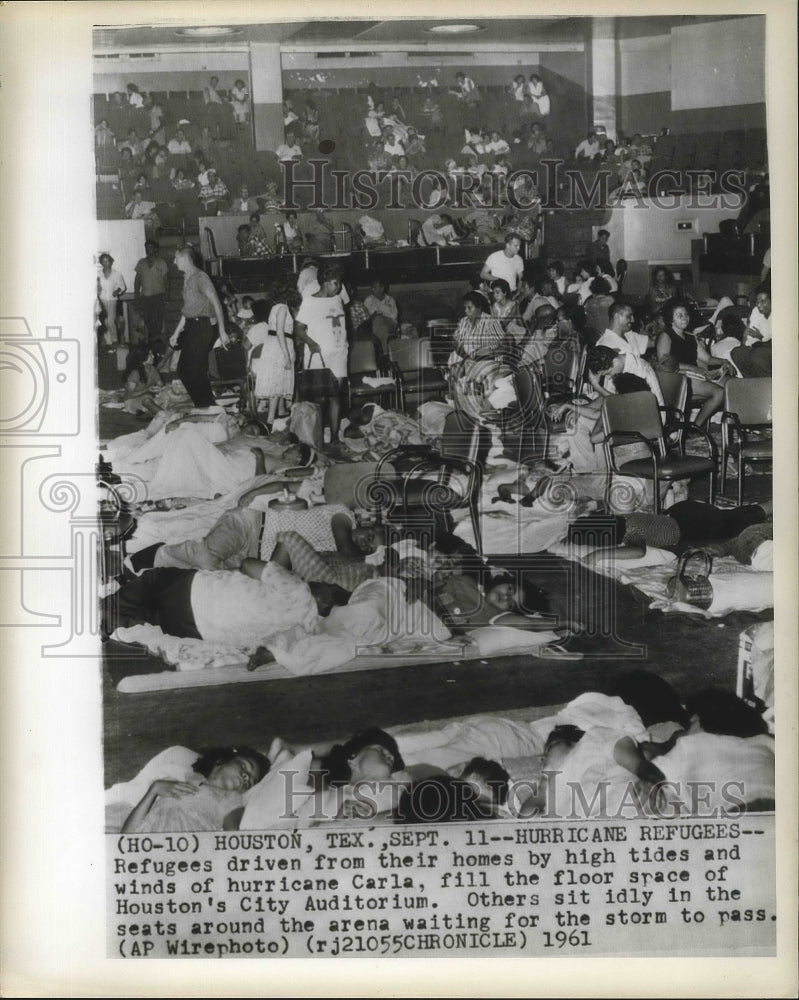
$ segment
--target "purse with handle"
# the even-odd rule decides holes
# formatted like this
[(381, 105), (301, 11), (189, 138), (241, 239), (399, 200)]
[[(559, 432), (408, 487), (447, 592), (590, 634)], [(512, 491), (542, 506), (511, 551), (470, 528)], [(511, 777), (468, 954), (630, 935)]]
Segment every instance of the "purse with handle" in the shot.
[[(673, 600), (690, 604), (704, 610), (708, 609), (713, 601), (713, 587), (709, 577), (712, 570), (712, 555), (705, 549), (689, 549), (684, 552), (679, 561), (676, 574), (667, 581), (666, 588), (668, 597)], [(701, 563), (692, 574), (688, 572), (689, 564), (693, 560), (697, 560)]]

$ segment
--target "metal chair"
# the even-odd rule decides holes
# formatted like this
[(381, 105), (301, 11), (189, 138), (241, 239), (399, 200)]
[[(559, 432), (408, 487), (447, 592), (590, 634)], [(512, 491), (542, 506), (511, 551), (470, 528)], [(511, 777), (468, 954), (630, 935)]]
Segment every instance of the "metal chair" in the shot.
[(726, 384), (724, 390), (724, 409), (722, 415), (721, 474), (720, 491), (724, 492), (726, 485), (728, 455), (736, 456), (738, 477), (737, 502), (740, 507), (743, 501), (745, 469), (746, 462), (771, 461), (773, 456), (772, 438), (749, 439), (750, 431), (771, 429), (772, 425), (772, 379), (768, 377), (756, 378), (732, 378)]
[(402, 385), (403, 408), (416, 407), (427, 400), (443, 399), (447, 386), (447, 380), (434, 364), (430, 338), (414, 338), (410, 339), (392, 339), (388, 346), (390, 361), (401, 371)]
[[(519, 463), (539, 460), (546, 457), (553, 427), (546, 417), (544, 396), (539, 375), (533, 366), (518, 366), (514, 372), (514, 382), (517, 396), (518, 442)], [(509, 427), (513, 429), (512, 416), (509, 420)]]
[[(403, 408), (402, 386), (400, 374), (391, 364), (381, 364), (374, 343), (369, 339), (356, 339), (351, 345), (348, 363), (348, 371), (347, 390), (348, 408), (356, 401), (360, 402), (376, 398), (381, 401), (390, 396), (395, 410)], [(392, 383), (378, 386), (371, 386), (364, 382), (364, 376), (381, 377), (391, 377)]]
[[(604, 435), (604, 447), (608, 470), (618, 475), (652, 479), (654, 492), (654, 513), (660, 513), (660, 481), (670, 482), (691, 479), (699, 475), (708, 475), (708, 502), (712, 503), (714, 498), (714, 478), (716, 469), (715, 445), (711, 437), (701, 428), (687, 421), (683, 421), (683, 428), (694, 430), (706, 440), (709, 453), (708, 458), (672, 454), (668, 452), (664, 430), (657, 401), (650, 391), (604, 397), (602, 408), (602, 419)], [(645, 446), (649, 456), (618, 461), (615, 451), (617, 447), (636, 443)]]
[(247, 390), (248, 371), (247, 354), (242, 344), (235, 344), (226, 349), (219, 347), (214, 350), (209, 361), (209, 371), (211, 386), (213, 391), (231, 399), (236, 398), (240, 408), (245, 405)]
[(657, 375), (664, 401), (664, 405), (661, 409), (664, 422), (664, 430), (668, 438), (669, 443), (673, 443), (682, 455), (684, 451), (684, 439), (685, 421), (688, 414), (688, 379), (684, 374), (668, 372), (657, 370)]
[(542, 388), (547, 402), (560, 402), (569, 401), (579, 394), (584, 378), (585, 350), (570, 341), (553, 341), (543, 359), (542, 372)]
[(490, 447), (490, 432), (463, 414), (455, 413), (449, 415), (439, 451), (427, 446), (403, 446), (381, 457), (368, 493), (381, 521), (422, 537), (429, 544), (438, 532), (450, 529), (451, 511), (468, 508), (475, 539), (475, 548), (482, 555), (482, 544), (479, 503), (482, 484), (482, 468)]
[(445, 367), (454, 346), (454, 335), (458, 324), (450, 318), (430, 318), (426, 324), (427, 335), (430, 339), (432, 359), (436, 367)]

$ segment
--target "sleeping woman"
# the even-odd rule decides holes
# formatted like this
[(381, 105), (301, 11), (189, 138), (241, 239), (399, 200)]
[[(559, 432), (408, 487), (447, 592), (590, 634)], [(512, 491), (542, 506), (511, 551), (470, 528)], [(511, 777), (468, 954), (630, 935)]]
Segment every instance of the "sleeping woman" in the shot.
[[(406, 794), (422, 783), (456, 781), (464, 787), (465, 797), (478, 804), (483, 818), (490, 818), (508, 796), (508, 774), (498, 763), (478, 757), (448, 770), (423, 763), (406, 766), (396, 740), (382, 729), (374, 727), (355, 734), (343, 743), (312, 748), (313, 755), (308, 779), (316, 788), (315, 812), (310, 818), (370, 820), (381, 814), (389, 814), (401, 821), (410, 821), (403, 817), (401, 806)], [(273, 741), (269, 754), (274, 768), (287, 764), (298, 752), (279, 739)]]
[(243, 794), (256, 785), (270, 769), (270, 762), (264, 755), (250, 748), (214, 748), (203, 753), (193, 764), (191, 773), (183, 780), (161, 779), (153, 781), (145, 794), (129, 814), (122, 827), (122, 833), (145, 832), (214, 831), (233, 828), (230, 817), (243, 807)]

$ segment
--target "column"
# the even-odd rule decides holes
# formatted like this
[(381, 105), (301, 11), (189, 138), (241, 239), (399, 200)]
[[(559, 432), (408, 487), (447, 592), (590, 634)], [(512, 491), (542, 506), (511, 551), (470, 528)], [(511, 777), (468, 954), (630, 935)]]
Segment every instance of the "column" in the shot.
[(282, 67), (279, 43), (252, 43), (250, 47), (252, 94), (255, 144), (257, 150), (275, 150), (283, 141), (284, 136), (282, 102)]
[(617, 134), (616, 100), (617, 86), (617, 53), (615, 35), (615, 18), (592, 18), (591, 59), (591, 87), (593, 110), (593, 125), (604, 125), (609, 136), (615, 139)]

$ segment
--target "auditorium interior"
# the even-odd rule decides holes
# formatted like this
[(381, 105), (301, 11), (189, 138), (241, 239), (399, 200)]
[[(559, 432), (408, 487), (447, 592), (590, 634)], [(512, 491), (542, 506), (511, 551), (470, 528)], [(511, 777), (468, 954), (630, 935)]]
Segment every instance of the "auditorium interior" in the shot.
[[(177, 542), (204, 536), (225, 490), (158, 500), (131, 495), (111, 444), (146, 429), (157, 410), (128, 405), (125, 377), (154, 368), (150, 402), (178, 380), (171, 340), (185, 300), (175, 253), (188, 245), (217, 290), (231, 333), (241, 337), (275, 288), (295, 284), (311, 257), (324, 275), (331, 264), (343, 271), (350, 359), (341, 426), (327, 413), (323, 429), (301, 425), (325, 469), (366, 460), (370, 473), (399, 441), (417, 443), (444, 412), (464, 417), (469, 481), (468, 512), (456, 531), (488, 566), (512, 575), (530, 603), (521, 611), (554, 613), (563, 627), (556, 640), (531, 652), (508, 647), (483, 655), (394, 657), (398, 662), (296, 674), (277, 666), (245, 671), (240, 660), (196, 672), (221, 678), (191, 682), (163, 650), (105, 637), (102, 678), (106, 785), (128, 780), (166, 746), (268, 745), (275, 734), (297, 744), (329, 740), (365, 729), (565, 705), (585, 691), (612, 693), (621, 673), (644, 669), (668, 682), (683, 701), (708, 687), (737, 693), (769, 716), (768, 683), (750, 667), (773, 655), (772, 575), (736, 558), (736, 539), (672, 543), (669, 564), (599, 574), (597, 564), (571, 551), (566, 527), (557, 538), (537, 505), (565, 483), (576, 506), (569, 515), (552, 499), (550, 523), (595, 512), (607, 526), (617, 514), (608, 484), (626, 483), (609, 442), (612, 402), (652, 395), (641, 374), (654, 372), (663, 393), (658, 455), (639, 460), (632, 510), (667, 516), (670, 503), (709, 502), (726, 518), (751, 508), (771, 510), (770, 210), (764, 16), (667, 16), (316, 20), (219, 26), (107, 26), (94, 29), (92, 117), (95, 164), (98, 288), (95, 335), (102, 514), (101, 583), (111, 597), (139, 547), (165, 541), (170, 516), (184, 526)], [(495, 371), (469, 382), (453, 363), (469, 294), (486, 301), (483, 317), (515, 344)], [(209, 354), (211, 385), (228, 414), (264, 420), (245, 347), (230, 341)], [(639, 391), (621, 394), (593, 371), (619, 335), (619, 304), (631, 307), (631, 326), (644, 345), (634, 358)], [(155, 332), (142, 310), (140, 266), (148, 239), (166, 264), (165, 297)], [(602, 437), (587, 446), (610, 466), (583, 469), (575, 445), (562, 444), (566, 407), (578, 423), (591, 403)], [(693, 578), (735, 591), (719, 612), (662, 596), (672, 574), (686, 593)], [(700, 354), (669, 369), (667, 322), (683, 307)], [(352, 362), (361, 340), (373, 345), (373, 394)], [(487, 261), (519, 262), (508, 301)], [(124, 280), (110, 300), (100, 302), (102, 255)], [(381, 439), (368, 406), (376, 401), (396, 419)], [(270, 440), (294, 426), (292, 412), (273, 419)], [(202, 506), (204, 531), (185, 529), (195, 504)], [(447, 426), (439, 425), (435, 448), (447, 457)]]

